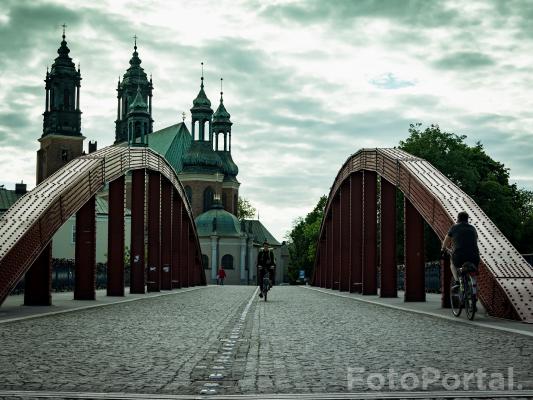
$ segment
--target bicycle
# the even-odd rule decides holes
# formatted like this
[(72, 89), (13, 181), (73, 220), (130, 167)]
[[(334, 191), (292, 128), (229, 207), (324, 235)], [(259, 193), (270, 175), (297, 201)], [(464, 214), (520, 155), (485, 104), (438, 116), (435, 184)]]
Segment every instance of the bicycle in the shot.
[(458, 282), (452, 277), (450, 285), (450, 303), (453, 315), (459, 317), (464, 307), (469, 320), (473, 320), (477, 309), (477, 284), (475, 276), (473, 274), (477, 272), (476, 266), (470, 262), (465, 262), (457, 271), (460, 277)]
[(267, 294), (271, 286), (270, 279), (270, 275), (268, 270), (264, 273), (262, 285), (261, 287), (261, 291), (263, 295), (265, 303), (267, 300)]

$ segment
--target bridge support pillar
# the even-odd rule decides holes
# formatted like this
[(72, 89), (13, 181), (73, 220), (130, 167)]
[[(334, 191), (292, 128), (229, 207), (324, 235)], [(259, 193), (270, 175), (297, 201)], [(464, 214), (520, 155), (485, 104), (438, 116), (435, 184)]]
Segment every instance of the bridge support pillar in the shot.
[(181, 287), (180, 275), (181, 265), (181, 251), (182, 234), (181, 232), (182, 224), (181, 220), (182, 216), (182, 202), (176, 190), (174, 190), (173, 193), (172, 204), (173, 202), (172, 211), (172, 252), (171, 279), (172, 289)]
[(333, 223), (332, 213), (330, 210), (330, 214), (326, 218), (326, 244), (327, 248), (326, 255), (327, 253), (326, 268), (326, 280), (325, 287), (329, 289), (333, 288), (333, 272), (332, 274), (333, 266), (333, 253), (334, 249), (332, 237), (333, 237), (333, 231), (332, 227)]
[(76, 214), (76, 233), (75, 256), (75, 277), (74, 300), (95, 300), (96, 282), (96, 231), (95, 198), (93, 195), (82, 207)]
[(108, 207), (109, 211), (108, 222), (108, 249), (107, 256), (108, 260), (107, 267), (107, 296), (124, 296), (124, 242), (125, 238), (124, 225), (124, 203), (125, 177), (122, 176), (109, 183), (109, 200)]
[(317, 280), (314, 285), (324, 288), (325, 284), (326, 250), (326, 241), (324, 237), (321, 237), (319, 243), (319, 267), (316, 273)]
[(332, 279), (332, 289), (338, 290), (340, 289), (341, 271), (341, 263), (340, 259), (341, 245), (341, 222), (340, 213), (341, 207), (340, 194), (333, 200), (332, 209), (333, 216), (332, 221), (332, 231), (333, 249), (332, 253), (333, 258)]
[(397, 297), (397, 274), (396, 251), (396, 187), (385, 179), (381, 178), (381, 231), (380, 255), (381, 265), (380, 280), (381, 284), (380, 293), (380, 297)]
[(363, 258), (362, 253), (363, 249), (362, 244), (363, 240), (362, 233), (363, 233), (362, 226), (362, 189), (363, 185), (362, 180), (362, 172), (355, 172), (350, 177), (350, 231), (351, 235), (350, 244), (350, 292), (362, 293), (362, 262)]
[(131, 209), (131, 235), (130, 258), (131, 267), (130, 270), (130, 293), (145, 293), (145, 169), (132, 171)]
[(405, 196), (404, 203), (405, 239), (405, 244), (404, 248), (405, 256), (405, 302), (416, 301), (425, 301), (425, 276), (424, 253), (424, 227), (422, 217), (409, 200)]
[(452, 274), (450, 268), (450, 257), (446, 256), (441, 262), (441, 308), (451, 308), (450, 301), (450, 294), (449, 290), (450, 286), (450, 282), (452, 278)]
[(377, 294), (377, 176), (376, 172), (364, 170), (363, 173), (363, 260), (364, 258), (362, 276), (363, 280), (362, 295), (373, 295)]
[(173, 192), (171, 182), (166, 178), (162, 176), (161, 187), (161, 266), (161, 289), (166, 290), (172, 290), (172, 272), (171, 268), (172, 260), (172, 209), (173, 203), (172, 196)]
[(196, 286), (195, 267), (195, 261), (196, 263), (195, 256), (196, 256), (194, 248), (195, 248), (194, 242), (193, 227), (188, 223), (188, 255), (187, 274), (188, 286)]
[(183, 207), (182, 212), (182, 225), (181, 256), (182, 261), (181, 265), (180, 274), (181, 287), (189, 287), (189, 272), (190, 254), (189, 224), (187, 220), (187, 215), (185, 211), (185, 207)]
[(161, 178), (160, 172), (150, 171), (148, 173), (148, 222), (148, 258), (147, 281), (147, 292), (159, 292), (161, 288), (161, 253), (160, 251), (161, 239)]
[(25, 275), (24, 305), (33, 306), (40, 306), (38, 305), (48, 306), (52, 305), (51, 296), (52, 257), (52, 243), (50, 242), (44, 249), (32, 265)]
[(342, 291), (350, 291), (350, 269), (351, 271), (350, 262), (351, 262), (350, 255), (350, 237), (351, 239), (350, 230), (350, 186), (348, 181), (341, 186), (340, 197), (340, 253), (339, 251), (340, 259), (340, 285), (339, 289)]

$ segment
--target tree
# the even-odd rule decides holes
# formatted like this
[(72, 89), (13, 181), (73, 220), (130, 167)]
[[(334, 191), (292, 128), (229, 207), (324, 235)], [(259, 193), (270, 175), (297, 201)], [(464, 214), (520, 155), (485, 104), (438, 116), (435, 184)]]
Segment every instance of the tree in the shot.
[(533, 250), (533, 193), (529, 191), (518, 189), (516, 185), (509, 183), (509, 169), (486, 154), (482, 144), (478, 141), (474, 146), (470, 146), (465, 143), (466, 136), (441, 131), (439, 125), (431, 125), (423, 130), (421, 123), (411, 124), (409, 130), (410, 136), (405, 140), (400, 142), (400, 148), (431, 163), (472, 198), (518, 250), (524, 252)]
[(252, 206), (252, 204), (245, 198), (239, 196), (238, 199), (238, 209), (237, 214), (239, 219), (241, 220), (248, 219), (252, 219), (255, 217), (256, 213), (256, 208)]
[(313, 270), (316, 252), (316, 248), (325, 206), (327, 202), (327, 195), (322, 195), (314, 209), (304, 218), (300, 217), (294, 221), (292, 230), (286, 236), (288, 244), (289, 256), (289, 265), (288, 272), (289, 278), (293, 283), (298, 279), (299, 271), (304, 270), (308, 278)]

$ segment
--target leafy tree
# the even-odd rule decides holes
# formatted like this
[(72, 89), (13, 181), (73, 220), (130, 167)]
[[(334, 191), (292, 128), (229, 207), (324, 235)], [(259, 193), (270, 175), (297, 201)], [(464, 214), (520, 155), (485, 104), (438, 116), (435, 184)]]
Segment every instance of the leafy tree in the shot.
[[(428, 161), (471, 197), (519, 251), (526, 252), (532, 250), (533, 235), (533, 193), (529, 191), (518, 189), (516, 185), (509, 183), (509, 169), (486, 154), (482, 144), (478, 141), (474, 146), (470, 146), (465, 143), (466, 136), (441, 131), (439, 125), (431, 125), (423, 130), (421, 123), (411, 124), (409, 130), (410, 136), (405, 140), (400, 142), (400, 148), (412, 154)], [(432, 248), (436, 248), (433, 243)]]
[(290, 259), (288, 271), (289, 279), (293, 282), (297, 280), (300, 270), (304, 270), (306, 274), (309, 277), (313, 268), (316, 252), (316, 248), (325, 206), (327, 202), (327, 195), (322, 195), (314, 209), (304, 218), (300, 217), (294, 221), (292, 230), (287, 235), (287, 239)]
[(241, 220), (248, 219), (252, 219), (255, 217), (256, 213), (256, 208), (252, 206), (252, 204), (245, 198), (239, 196), (238, 199), (238, 218)]

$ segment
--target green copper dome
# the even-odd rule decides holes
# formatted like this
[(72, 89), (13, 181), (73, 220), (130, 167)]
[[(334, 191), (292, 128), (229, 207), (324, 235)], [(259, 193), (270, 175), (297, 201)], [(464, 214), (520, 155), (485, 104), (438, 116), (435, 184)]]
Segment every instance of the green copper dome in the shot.
[(193, 141), (190, 146), (183, 160), (183, 170), (189, 172), (193, 172), (222, 171), (223, 164), (218, 154), (213, 151), (211, 142), (207, 141)]
[(211, 236), (211, 235), (239, 237), (241, 235), (240, 222), (234, 215), (224, 210), (220, 202), (215, 202), (212, 209), (199, 215), (195, 220), (198, 234), (199, 237)]
[(222, 161), (222, 170), (226, 176), (227, 175), (234, 177), (238, 174), (239, 171), (237, 165), (235, 164), (229, 151), (218, 151), (217, 153)]
[(198, 109), (200, 109), (207, 110), (212, 112), (211, 105), (211, 103), (206, 94), (204, 90), (203, 78), (202, 76), (201, 86), (200, 90), (197, 96), (193, 101), (193, 107), (191, 111)]
[(59, 75), (79, 75), (75, 68), (75, 66), (70, 56), (69, 57), (70, 50), (67, 45), (64, 33), (62, 39), (60, 46), (57, 51), (58, 55), (55, 59), (51, 67), (50, 76)]
[(225, 108), (225, 107), (223, 103), (222, 95), (221, 98), (219, 106), (216, 111), (213, 115), (213, 122), (230, 122), (230, 115)]

